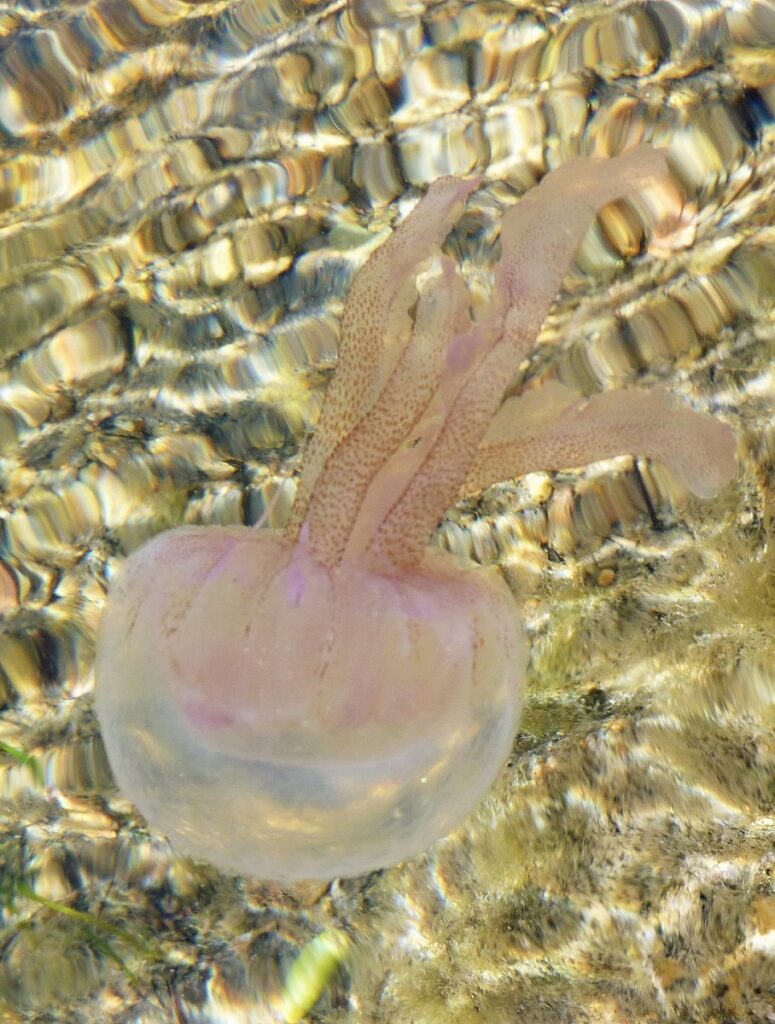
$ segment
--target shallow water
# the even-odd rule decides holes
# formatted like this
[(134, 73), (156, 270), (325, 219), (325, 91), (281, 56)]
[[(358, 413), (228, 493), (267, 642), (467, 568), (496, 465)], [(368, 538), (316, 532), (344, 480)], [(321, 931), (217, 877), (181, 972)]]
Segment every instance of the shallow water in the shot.
[[(94, 1021), (320, 1020), (359, 1021), (768, 1020), (772, 1010), (774, 772), (770, 507), (775, 303), (774, 18), (768, 1), (634, 3), (200, 3), (107, 0), (89, 3), (17, 3), (0, 8), (0, 515), (0, 648), (3, 917), (0, 992), (6, 1020)], [(270, 522), (281, 523), (290, 505), (299, 442), (314, 425), (335, 358), (340, 302), (354, 271), (430, 181), (443, 173), (484, 173), (486, 183), (448, 243), (474, 288), (486, 288), (502, 208), (551, 168), (578, 153), (608, 155), (644, 137), (669, 148), (676, 185), (658, 200), (675, 217), (670, 229), (645, 238), (637, 203), (608, 207), (589, 236), (525, 373), (593, 391), (616, 384), (665, 382), (696, 407), (723, 415), (741, 438), (739, 482), (709, 504), (687, 501), (661, 467), (631, 460), (504, 484), (449, 512), (437, 542), (483, 562), (499, 562), (523, 605), (532, 652), (527, 709), (508, 768), (468, 825), (415, 861), (376, 876), (286, 892), (181, 860), (114, 789), (93, 710), (93, 638), (106, 590), (126, 551), (177, 522), (256, 522), (272, 498)]]

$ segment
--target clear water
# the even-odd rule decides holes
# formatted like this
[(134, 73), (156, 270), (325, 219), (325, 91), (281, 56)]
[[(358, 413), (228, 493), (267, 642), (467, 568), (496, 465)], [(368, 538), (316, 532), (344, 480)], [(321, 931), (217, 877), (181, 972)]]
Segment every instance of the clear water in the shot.
[[(773, 315), (775, 289), (773, 15), (769, 0), (637, 3), (213, 3), (94, 2), (0, 5), (0, 656), (3, 907), (0, 999), (5, 1020), (217, 1022), (231, 1020), (447, 1021), (766, 1020), (772, 1009), (773, 683), (770, 518)], [(437, 534), (440, 545), (501, 567), (522, 602), (532, 651), (527, 709), (507, 770), (467, 825), (421, 858), (380, 875), (285, 891), (179, 859), (113, 786), (93, 706), (93, 637), (108, 586), (126, 551), (176, 523), (256, 522), (272, 500), (270, 522), (287, 513), (299, 442), (314, 425), (335, 358), (340, 301), (355, 269), (428, 183), (443, 173), (484, 173), (489, 201), (447, 243), (474, 287), (486, 287), (502, 208), (554, 166), (578, 153), (610, 154), (644, 136), (671, 149), (674, 222), (646, 245), (637, 212), (622, 204), (603, 212), (523, 373), (594, 391), (615, 385), (664, 382), (693, 404), (727, 417), (742, 440), (739, 483), (709, 505), (686, 503), (659, 467), (626, 459), (587, 471), (513, 481), (451, 511)]]

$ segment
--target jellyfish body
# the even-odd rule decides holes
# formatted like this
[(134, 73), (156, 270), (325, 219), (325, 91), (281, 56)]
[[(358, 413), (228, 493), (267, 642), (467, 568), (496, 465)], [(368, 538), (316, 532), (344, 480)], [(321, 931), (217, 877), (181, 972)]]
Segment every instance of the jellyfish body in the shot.
[(509, 751), (521, 708), (524, 647), (512, 595), (500, 576), (436, 550), (414, 572), (390, 576), (354, 564), (327, 568), (278, 533), (240, 528), (189, 528), (163, 533), (138, 552), (117, 582), (102, 622), (98, 661), (98, 710), (111, 763), (123, 791), (179, 849), (254, 876), (284, 879), (354, 874), (416, 854), (461, 821), (491, 785)]

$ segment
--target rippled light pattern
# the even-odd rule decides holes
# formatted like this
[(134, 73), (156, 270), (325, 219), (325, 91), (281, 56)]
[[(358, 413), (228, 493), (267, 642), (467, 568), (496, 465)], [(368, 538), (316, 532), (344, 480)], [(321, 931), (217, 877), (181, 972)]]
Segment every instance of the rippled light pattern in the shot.
[[(562, 1020), (765, 1020), (771, 1010), (773, 751), (772, 495), (775, 318), (773, 6), (770, 0), (617, 0), (613, 3), (223, 0), (18, 0), (0, 5), (0, 856), (2, 868), (0, 1018), (15, 1023), (44, 1017), (57, 1024), (283, 1019), (285, 986), (300, 950), (331, 929), (347, 933), (353, 954), (328, 979), (309, 1018), (346, 1022), (510, 1020), (517, 1011), (528, 1024)], [(530, 650), (522, 717), (509, 761), (467, 824), (420, 857), (373, 877), (285, 890), (226, 875), (178, 856), (114, 785), (94, 707), (94, 643), (103, 604), (128, 551), (180, 524), (285, 528), (293, 506), (302, 440), (313, 435), (337, 358), (343, 298), (371, 252), (391, 236), (436, 178), (483, 176), (445, 245), (480, 305), (490, 289), (503, 216), (549, 172), (579, 156), (610, 157), (646, 139), (668, 151), (671, 177), (600, 211), (508, 396), (520, 400), (553, 382), (586, 395), (660, 387), (682, 405), (729, 421), (739, 441), (739, 482), (708, 501), (689, 500), (659, 461), (636, 458), (506, 480), (451, 505), (433, 538), (437, 548), (499, 570), (518, 597)]]

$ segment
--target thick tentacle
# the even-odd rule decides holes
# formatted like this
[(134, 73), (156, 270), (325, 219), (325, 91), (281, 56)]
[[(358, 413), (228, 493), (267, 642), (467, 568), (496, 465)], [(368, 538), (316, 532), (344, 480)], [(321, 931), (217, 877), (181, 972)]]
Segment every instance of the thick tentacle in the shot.
[(412, 212), (387, 241), (375, 251), (355, 277), (346, 299), (342, 317), (337, 371), (329, 387), (319, 422), (305, 449), (302, 461), (303, 467), (289, 527), (290, 534), (296, 534), (306, 515), (310, 497), (333, 453), (375, 404), (409, 340), (411, 329), (409, 310), (416, 294), (415, 282), (418, 266), (441, 242), (458, 216), (467, 195), (478, 184), (478, 179), (464, 181), (447, 176), (434, 182)]
[(504, 218), (501, 259), (496, 270), (493, 294), (479, 321), (486, 333), (490, 350), (478, 363), (448, 411), (439, 440), (385, 520), (375, 540), (375, 549), (388, 560), (405, 565), (415, 564), (445, 510), (454, 503), (474, 461), (480, 443), (523, 356), (532, 345), (572, 261), (577, 248), (599, 207), (619, 196), (633, 192), (666, 170), (664, 155), (644, 145), (612, 160), (579, 159), (552, 172)]
[(479, 447), (477, 457), (460, 492), (467, 495), (499, 481), (540, 469), (558, 469), (580, 466), (624, 454), (644, 455), (661, 461), (671, 469), (693, 493), (701, 497), (712, 497), (736, 474), (735, 439), (730, 426), (717, 418), (685, 409), (678, 399), (664, 391), (616, 390), (586, 398), (554, 381), (506, 402), (498, 412)]

